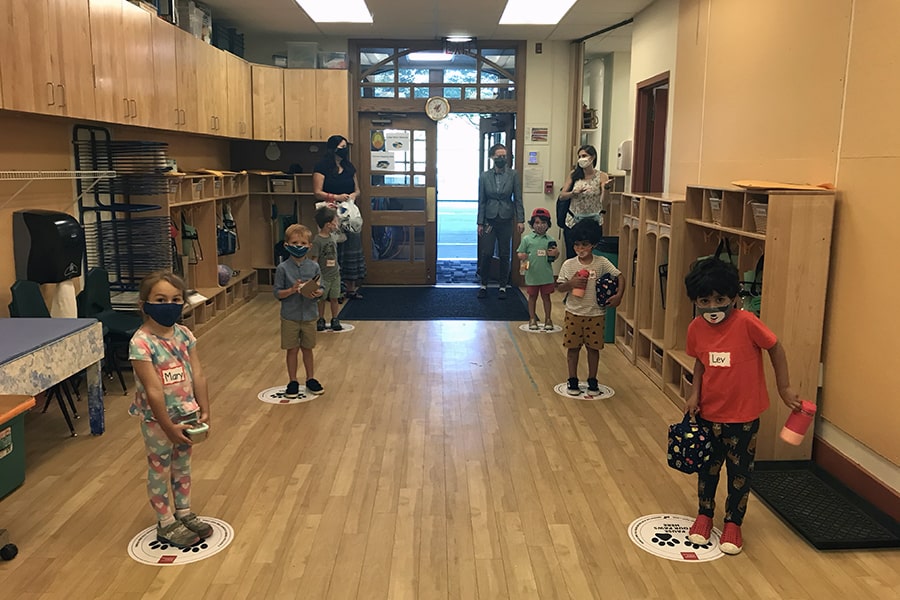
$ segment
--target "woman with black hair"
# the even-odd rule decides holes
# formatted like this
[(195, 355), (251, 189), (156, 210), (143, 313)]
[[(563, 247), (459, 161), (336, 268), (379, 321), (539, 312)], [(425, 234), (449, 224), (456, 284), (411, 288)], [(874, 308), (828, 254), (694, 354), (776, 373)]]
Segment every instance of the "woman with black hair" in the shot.
[[(313, 188), (315, 199), (339, 210), (341, 204), (347, 202), (355, 203), (360, 194), (355, 166), (349, 161), (349, 142), (342, 135), (333, 135), (326, 141), (325, 156), (314, 166), (313, 181)], [(338, 262), (340, 266), (341, 277), (346, 287), (345, 293), (347, 297), (361, 299), (362, 295), (357, 290), (357, 285), (366, 275), (366, 267), (360, 232), (344, 230), (346, 241), (338, 244)]]
[(603, 205), (603, 197), (606, 186), (610, 179), (608, 174), (596, 169), (597, 155), (596, 149), (591, 145), (584, 145), (579, 148), (577, 155), (577, 163), (565, 182), (557, 202), (569, 202), (565, 220), (559, 223), (563, 229), (566, 248), (566, 258), (573, 258), (575, 254), (571, 237), (571, 229), (578, 222), (588, 218), (596, 220), (601, 226), (603, 222), (602, 213), (605, 209)]

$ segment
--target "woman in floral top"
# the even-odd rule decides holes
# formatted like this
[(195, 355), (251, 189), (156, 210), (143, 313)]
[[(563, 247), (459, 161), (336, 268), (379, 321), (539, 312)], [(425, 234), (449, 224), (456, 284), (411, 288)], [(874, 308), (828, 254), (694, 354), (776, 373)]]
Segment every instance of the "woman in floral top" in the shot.
[(595, 148), (590, 145), (584, 145), (579, 148), (577, 156), (577, 164), (567, 179), (559, 196), (559, 200), (570, 200), (570, 207), (566, 218), (564, 231), (567, 255), (567, 259), (575, 256), (569, 234), (569, 230), (579, 221), (589, 218), (593, 219), (602, 225), (603, 197), (603, 193), (606, 185), (610, 180), (608, 174), (596, 169), (597, 153)]

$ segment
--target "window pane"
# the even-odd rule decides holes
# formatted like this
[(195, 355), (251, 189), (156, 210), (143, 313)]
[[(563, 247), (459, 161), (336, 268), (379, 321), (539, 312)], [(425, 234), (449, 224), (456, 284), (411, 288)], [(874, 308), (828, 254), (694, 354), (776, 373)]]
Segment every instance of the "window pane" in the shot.
[[(383, 261), (400, 261), (409, 262), (414, 255), (416, 260), (424, 260), (424, 229), (420, 227), (394, 226), (372, 226), (372, 256), (374, 260)], [(414, 231), (422, 229), (422, 232)], [(423, 258), (419, 259), (420, 254)], [(417, 247), (421, 245), (421, 249)]]
[(426, 99), (430, 97), (430, 88), (426, 87), (415, 87), (414, 90), (414, 97), (417, 98)]
[(391, 174), (373, 174), (370, 176), (371, 186), (394, 186), (409, 187), (410, 183), (410, 179), (409, 175)]
[(466, 87), (465, 89), (464, 87), (465, 93), (465, 98), (468, 99), (476, 99), (477, 97), (477, 88), (471, 87)]
[(413, 182), (414, 187), (425, 187), (425, 175), (415, 175), (413, 179), (414, 183)]
[(393, 63), (391, 62), (386, 65), (377, 72), (368, 75), (361, 80), (365, 83), (394, 83), (394, 74)]
[[(480, 50), (480, 55), (491, 62), (514, 78), (516, 74), (516, 48), (506, 48), (504, 49), (484, 49)], [(506, 77), (507, 75), (499, 72), (493, 67), (487, 64), (483, 64), (482, 68), (483, 72), (483, 78), (485, 72), (491, 72), (500, 77)]]
[(402, 86), (397, 88), (398, 92), (398, 98), (411, 98), (411, 87)]
[(425, 259), (425, 228), (421, 226), (414, 226), (413, 229), (414, 242), (413, 247), (413, 260), (417, 262), (424, 261)]
[(395, 53), (393, 48), (360, 48), (359, 53), (359, 59), (360, 71), (363, 72), (369, 67), (378, 63)]
[(408, 198), (386, 197), (373, 197), (371, 200), (372, 211), (412, 211), (423, 212), (425, 209), (425, 198)]
[(399, 83), (429, 83), (429, 73), (428, 69), (418, 68), (401, 68), (399, 71)]
[(451, 99), (457, 99), (461, 98), (461, 88), (444, 88), (443, 93), (444, 97)]
[(374, 91), (374, 97), (379, 98), (394, 98), (394, 87), (376, 87), (371, 89), (375, 90)]

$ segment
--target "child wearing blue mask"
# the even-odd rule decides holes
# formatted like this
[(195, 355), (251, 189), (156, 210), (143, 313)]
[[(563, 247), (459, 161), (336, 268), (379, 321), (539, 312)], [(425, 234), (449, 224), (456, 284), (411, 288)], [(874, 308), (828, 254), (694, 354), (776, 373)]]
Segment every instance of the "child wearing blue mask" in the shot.
[[(213, 534), (211, 526), (200, 519), (191, 510), (191, 469), (192, 441), (186, 430), (201, 424), (209, 425), (209, 403), (206, 380), (197, 355), (196, 340), (188, 328), (178, 323), (185, 302), (186, 286), (183, 280), (170, 272), (156, 272), (146, 277), (140, 285), (139, 296), (144, 322), (130, 340), (129, 357), (135, 374), (136, 392), (129, 413), (141, 417), (141, 429), (147, 453), (148, 469), (147, 489), (151, 505), (157, 515), (157, 538), (159, 542), (182, 548), (188, 547)], [(170, 481), (174, 498), (174, 512), (169, 497)]]
[(291, 257), (278, 265), (275, 274), (273, 292), (276, 298), (281, 301), (281, 346), (286, 352), (286, 359), (289, 381), (285, 391), (285, 398), (298, 398), (301, 389), (297, 380), (298, 354), (302, 354), (306, 377), (305, 390), (316, 395), (324, 393), (324, 387), (314, 378), (314, 361), (313, 350), (316, 344), (316, 323), (318, 316), (318, 298), (324, 294), (321, 285), (306, 285), (313, 281), (318, 282), (321, 272), (318, 262), (308, 259), (307, 255), (311, 245), (312, 234), (306, 226), (294, 223), (285, 230), (284, 248)]
[(800, 409), (800, 401), (796, 392), (791, 388), (785, 352), (774, 333), (752, 313), (734, 308), (740, 287), (738, 271), (735, 266), (715, 258), (699, 260), (685, 278), (686, 291), (698, 314), (687, 328), (686, 353), (695, 358), (692, 393), (686, 404), (686, 411), (697, 418), (699, 424), (710, 429), (713, 445), (712, 458), (698, 472), (698, 515), (689, 532), (690, 541), (702, 545), (709, 541), (715, 506), (715, 496), (723, 463), (727, 466), (727, 496), (720, 548), (725, 554), (738, 554), (743, 549), (741, 526), (746, 510), (754, 461), (760, 414), (769, 407), (761, 350), (766, 349), (772, 362), (780, 397), (791, 410)]

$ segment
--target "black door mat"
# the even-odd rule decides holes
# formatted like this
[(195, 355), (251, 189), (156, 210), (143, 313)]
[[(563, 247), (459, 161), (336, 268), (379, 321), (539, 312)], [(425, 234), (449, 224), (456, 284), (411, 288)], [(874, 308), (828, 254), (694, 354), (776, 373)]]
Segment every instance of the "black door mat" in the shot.
[(752, 491), (798, 533), (818, 550), (893, 548), (900, 547), (900, 524), (856, 495), (837, 480), (810, 461), (756, 461), (751, 483)]

